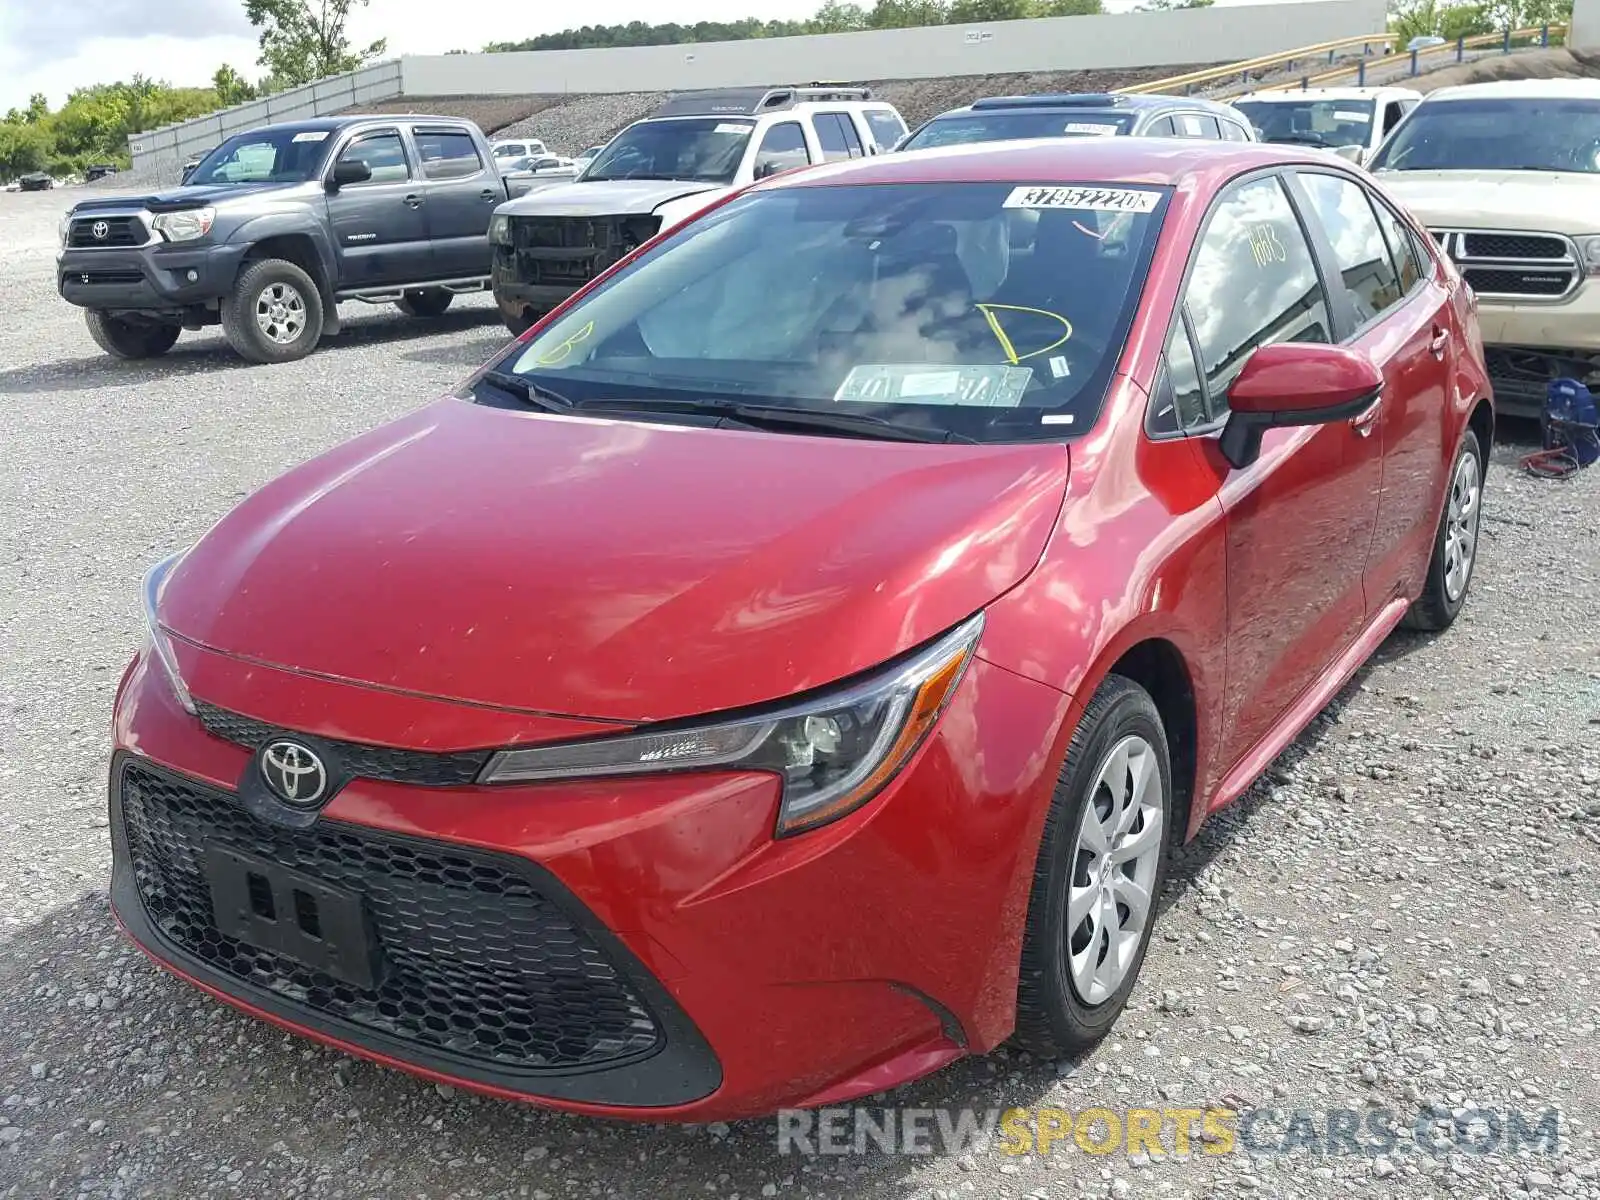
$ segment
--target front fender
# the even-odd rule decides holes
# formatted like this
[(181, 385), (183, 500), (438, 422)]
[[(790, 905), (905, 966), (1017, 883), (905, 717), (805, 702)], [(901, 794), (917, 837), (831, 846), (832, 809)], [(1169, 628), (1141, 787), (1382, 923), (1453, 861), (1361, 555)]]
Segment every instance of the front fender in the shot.
[(224, 241), (229, 244), (256, 244), (272, 238), (290, 236), (308, 238), (313, 246), (320, 273), (319, 283), (330, 292), (337, 277), (337, 260), (327, 228), (308, 211), (275, 211), (245, 218), (226, 235)]

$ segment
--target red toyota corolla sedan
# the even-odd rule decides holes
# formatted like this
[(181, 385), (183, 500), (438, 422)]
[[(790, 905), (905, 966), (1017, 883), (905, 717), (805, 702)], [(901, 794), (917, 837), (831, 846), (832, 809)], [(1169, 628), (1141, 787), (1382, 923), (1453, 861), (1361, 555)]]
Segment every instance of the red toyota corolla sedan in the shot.
[(1446, 628), (1469, 590), (1493, 414), (1471, 293), (1429, 240), (1372, 181), (1333, 158), (1281, 147), (1113, 139), (957, 148), (821, 167), (757, 185), (635, 253), (449, 396), (308, 462), (257, 492), (145, 583), (150, 640), (119, 686), (110, 785), (116, 915), (151, 957), (218, 997), (289, 1029), (428, 1077), (577, 1111), (663, 1120), (729, 1118), (871, 1094), (1015, 1037), (1044, 1054), (1079, 1052), (1107, 1033), (1137, 983), (1171, 846), (1243, 791), (1395, 627)]

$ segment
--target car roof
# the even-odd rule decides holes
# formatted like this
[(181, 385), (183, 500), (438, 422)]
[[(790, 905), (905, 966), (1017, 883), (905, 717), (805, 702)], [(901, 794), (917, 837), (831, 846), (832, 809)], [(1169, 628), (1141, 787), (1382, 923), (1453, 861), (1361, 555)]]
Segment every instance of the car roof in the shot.
[(1158, 110), (1178, 109), (1224, 113), (1229, 111), (1231, 106), (1198, 96), (1189, 97), (1164, 94), (1082, 93), (1041, 93), (1037, 94), (986, 97), (967, 105), (942, 112), (932, 119), (999, 112), (1024, 111), (1069, 114), (1112, 110), (1143, 113)]
[(1321, 166), (1338, 165), (1334, 155), (1268, 143), (1156, 138), (1119, 137), (1074, 139), (1058, 138), (964, 144), (920, 150), (913, 154), (887, 154), (820, 165), (781, 175), (759, 187), (930, 182), (1007, 182), (1044, 184), (1119, 183), (1172, 186), (1190, 183), (1211, 190), (1233, 176), (1258, 168), (1296, 164)]
[(1307, 99), (1345, 100), (1396, 97), (1422, 99), (1422, 93), (1413, 89), (1386, 86), (1364, 87), (1346, 87), (1265, 89), (1232, 98), (1234, 104), (1247, 101), (1286, 102)]
[(265, 132), (335, 132), (359, 125), (371, 123), (389, 123), (397, 121), (421, 121), (465, 127), (469, 123), (460, 118), (418, 113), (377, 113), (373, 114), (352, 114), (274, 123), (238, 131), (243, 135)]
[(1512, 99), (1550, 99), (1581, 98), (1600, 99), (1600, 79), (1586, 78), (1502, 80), (1438, 88), (1426, 98), (1429, 103), (1459, 99), (1499, 98)]

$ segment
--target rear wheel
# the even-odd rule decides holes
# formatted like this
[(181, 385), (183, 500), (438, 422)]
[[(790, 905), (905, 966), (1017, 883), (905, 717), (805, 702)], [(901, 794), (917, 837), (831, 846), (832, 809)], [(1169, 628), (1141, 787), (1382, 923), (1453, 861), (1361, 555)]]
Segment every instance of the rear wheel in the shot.
[(86, 325), (96, 344), (109, 355), (126, 360), (140, 360), (161, 356), (171, 349), (178, 339), (182, 328), (178, 325), (118, 317), (97, 310), (85, 310)]
[(1446, 501), (1430, 557), (1423, 592), (1411, 606), (1403, 623), (1409, 628), (1434, 632), (1443, 631), (1453, 623), (1465, 602), (1474, 570), (1479, 537), (1484, 472), (1483, 452), (1475, 431), (1467, 429), (1451, 472)]
[(428, 288), (407, 291), (400, 300), (396, 302), (396, 307), (403, 313), (409, 316), (419, 318), (431, 318), (441, 316), (450, 306), (454, 298), (452, 293), (442, 288)]
[(221, 318), (224, 334), (236, 353), (257, 364), (295, 361), (311, 353), (323, 334), (324, 317), (322, 298), (314, 281), (296, 264), (280, 259), (264, 259), (247, 263), (237, 279), (232, 293), (222, 304)]
[(1147, 691), (1131, 680), (1114, 674), (1105, 681), (1088, 705), (1071, 742), (1046, 821), (1029, 904), (1019, 983), (1016, 1042), (1047, 1058), (1080, 1053), (1106, 1036), (1128, 1001), (1146, 952), (1167, 867), (1172, 794), (1170, 752), (1160, 715)]

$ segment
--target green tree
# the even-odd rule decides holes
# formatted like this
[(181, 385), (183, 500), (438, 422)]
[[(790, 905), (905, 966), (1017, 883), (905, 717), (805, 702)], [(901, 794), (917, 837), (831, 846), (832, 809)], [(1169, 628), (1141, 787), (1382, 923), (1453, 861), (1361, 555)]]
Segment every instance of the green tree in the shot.
[(954, 24), (999, 21), (1028, 18), (1038, 16), (1038, 6), (1034, 0), (954, 0), (949, 11), (948, 22)]
[(810, 32), (823, 33), (852, 32), (868, 28), (868, 14), (860, 4), (835, 0), (827, 0), (808, 24)]
[(230, 65), (222, 64), (213, 75), (213, 89), (216, 93), (220, 104), (224, 107), (230, 107), (256, 99), (258, 95), (257, 87), (250, 83)]
[[(1101, 0), (1042, 0), (1039, 15), (1049, 17), (1092, 15), (1102, 14), (1104, 10)], [(1209, 5), (1214, 0), (1201, 0), (1202, 4)]]
[(1213, 5), (1214, 0), (1148, 0), (1148, 3), (1138, 6), (1134, 11), (1169, 11), (1209, 7)]
[(289, 88), (352, 70), (381, 55), (386, 48), (386, 39), (380, 39), (361, 49), (352, 46), (346, 28), (352, 6), (366, 7), (370, 0), (245, 0), (245, 13), (251, 24), (261, 29), (259, 64), (267, 69), (276, 88)]

